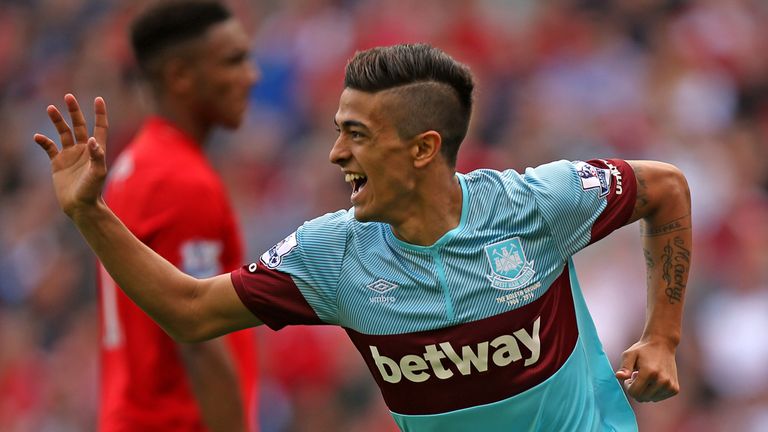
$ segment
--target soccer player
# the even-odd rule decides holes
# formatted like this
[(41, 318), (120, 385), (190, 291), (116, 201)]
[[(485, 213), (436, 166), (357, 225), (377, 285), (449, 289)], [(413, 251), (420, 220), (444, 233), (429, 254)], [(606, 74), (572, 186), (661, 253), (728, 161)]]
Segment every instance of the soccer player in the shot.
[[(293, 324), (342, 325), (366, 362), (399, 426), (406, 431), (497, 431), (520, 430), (557, 431), (637, 430), (636, 420), (620, 384), (637, 401), (661, 401), (679, 392), (674, 351), (680, 339), (682, 307), (690, 265), (691, 243), (690, 199), (686, 179), (677, 168), (660, 162), (611, 159), (554, 162), (521, 172), (480, 170), (463, 174), (453, 171), (459, 146), (467, 131), (472, 105), (473, 79), (467, 68), (436, 48), (419, 44), (377, 48), (357, 53), (346, 66), (345, 85), (334, 120), (340, 133), (329, 154), (351, 187), (351, 207), (307, 222), (255, 261), (234, 272), (207, 279), (195, 279), (177, 270), (135, 239), (98, 196), (106, 171), (104, 160), (107, 126), (105, 102), (96, 98), (94, 137), (88, 137), (85, 121), (73, 95), (65, 96), (73, 130), (53, 105), (47, 110), (61, 137), (61, 150), (50, 138), (37, 134), (34, 139), (50, 156), (58, 201), (123, 290), (177, 340), (196, 341), (264, 323), (274, 329)], [(614, 373), (602, 349), (576, 278), (571, 255), (636, 219), (641, 220), (648, 277), (647, 321), (640, 340), (623, 354), (621, 367)]]
[[(250, 41), (241, 26), (225, 7), (216, 2), (176, 1), (157, 5), (144, 11), (132, 24), (131, 41), (137, 62), (149, 84), (157, 112), (145, 120), (137, 135), (116, 161), (105, 189), (104, 200), (138, 238), (182, 271), (201, 279), (234, 269), (243, 263), (239, 230), (222, 183), (206, 159), (203, 148), (213, 127), (237, 128), (241, 121), (257, 74), (248, 57)], [(118, 288), (107, 272), (100, 268), (101, 331), (101, 396), (98, 425), (100, 431), (235, 431), (254, 430), (256, 408), (256, 357), (253, 331), (237, 332), (222, 338), (192, 344), (176, 343)]]

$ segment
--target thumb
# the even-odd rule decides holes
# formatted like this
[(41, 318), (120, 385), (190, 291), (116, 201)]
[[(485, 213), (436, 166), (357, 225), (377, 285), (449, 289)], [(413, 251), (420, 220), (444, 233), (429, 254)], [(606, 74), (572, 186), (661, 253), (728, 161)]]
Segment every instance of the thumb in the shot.
[(616, 371), (615, 375), (617, 379), (625, 380), (630, 379), (635, 368), (636, 358), (637, 360), (637, 354), (631, 351), (627, 351), (622, 356), (622, 362), (620, 368)]

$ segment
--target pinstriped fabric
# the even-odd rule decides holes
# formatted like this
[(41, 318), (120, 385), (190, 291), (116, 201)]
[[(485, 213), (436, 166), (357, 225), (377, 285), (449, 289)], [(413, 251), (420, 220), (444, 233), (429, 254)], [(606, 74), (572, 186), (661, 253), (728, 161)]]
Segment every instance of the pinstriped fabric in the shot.
[[(482, 319), (526, 305), (539, 298), (563, 269), (566, 251), (574, 251), (588, 244), (591, 225), (605, 205), (596, 192), (582, 190), (579, 178), (570, 162), (560, 161), (529, 170), (522, 176), (514, 171), (477, 170), (467, 174), (458, 174), (463, 192), (463, 210), (460, 225), (428, 248), (409, 245), (395, 238), (387, 224), (355, 222), (352, 210), (339, 211), (306, 223), (297, 232), (299, 252), (286, 255), (278, 270), (289, 273), (309, 303), (323, 321), (347, 327), (366, 334), (396, 334), (436, 329)], [(486, 247), (507, 242), (517, 238), (526, 261), (532, 264), (533, 276), (524, 286), (504, 289), (493, 286), (494, 264)], [(528, 295), (513, 294), (525, 288)]]
[(291, 275), (307, 301), (315, 311), (320, 319), (329, 324), (339, 324), (336, 291), (348, 238), (348, 228), (352, 220), (347, 211), (340, 210), (334, 213), (330, 213), (306, 223), (297, 230), (298, 250), (284, 256), (279, 269)]
[[(599, 198), (597, 190), (574, 192), (573, 185), (580, 185), (579, 175), (572, 169), (563, 169), (563, 163), (572, 166), (571, 162), (559, 161), (540, 166), (535, 169), (526, 169), (525, 178), (536, 198), (539, 205), (539, 209), (551, 228), (564, 258), (568, 258), (588, 244), (590, 237), (590, 231), (594, 222), (606, 206), (607, 202)], [(570, 212), (562, 212), (564, 207), (570, 209)]]

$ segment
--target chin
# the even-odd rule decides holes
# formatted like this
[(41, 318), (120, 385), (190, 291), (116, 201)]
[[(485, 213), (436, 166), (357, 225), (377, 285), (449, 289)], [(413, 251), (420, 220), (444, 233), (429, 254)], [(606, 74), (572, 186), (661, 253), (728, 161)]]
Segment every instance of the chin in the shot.
[(363, 215), (359, 214), (356, 210), (354, 213), (354, 218), (359, 222), (371, 222), (371, 220), (370, 220)]
[(372, 222), (375, 220), (368, 215), (364, 212), (361, 212), (359, 208), (355, 206), (356, 207), (353, 207), (354, 218), (359, 222)]
[(228, 129), (238, 129), (242, 123), (243, 117), (241, 116), (237, 118), (227, 119), (226, 119), (221, 122), (222, 126)]

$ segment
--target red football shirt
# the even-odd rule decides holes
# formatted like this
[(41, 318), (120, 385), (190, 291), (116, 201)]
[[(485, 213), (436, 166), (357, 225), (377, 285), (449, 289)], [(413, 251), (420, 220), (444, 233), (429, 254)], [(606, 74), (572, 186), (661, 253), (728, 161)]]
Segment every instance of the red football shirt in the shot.
[[(199, 277), (208, 277), (236, 269), (242, 263), (242, 248), (238, 227), (222, 183), (208, 162), (198, 143), (167, 121), (159, 117), (151, 117), (116, 161), (110, 172), (104, 196), (108, 205), (140, 240), (188, 274)], [(101, 308), (101, 403), (98, 429), (103, 432), (124, 431), (204, 431), (200, 414), (175, 342), (118, 288), (106, 272), (100, 266), (99, 285)], [(226, 336), (226, 341), (234, 356), (241, 381), (241, 394), (248, 407), (248, 423), (252, 430), (256, 426), (256, 358), (254, 334), (249, 329)]]

